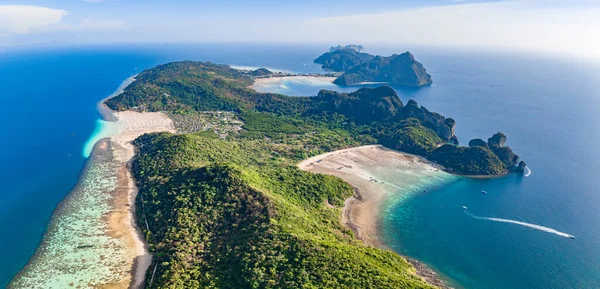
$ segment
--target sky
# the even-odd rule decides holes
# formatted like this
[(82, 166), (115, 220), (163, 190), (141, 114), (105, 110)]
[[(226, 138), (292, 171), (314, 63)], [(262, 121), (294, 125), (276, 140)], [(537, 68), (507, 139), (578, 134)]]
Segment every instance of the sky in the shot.
[(536, 51), (584, 56), (600, 59), (600, 0), (517, 0), (505, 1), (429, 0), (414, 1), (398, 0), (334, 0), (326, 1), (310, 0), (294, 1), (272, 0), (232, 0), (210, 1), (175, 0), (0, 0), (0, 47), (53, 43), (186, 43), (209, 42), (282, 43), (325, 43), (329, 45), (350, 43), (369, 44), (404, 44), (428, 46), (443, 46)]

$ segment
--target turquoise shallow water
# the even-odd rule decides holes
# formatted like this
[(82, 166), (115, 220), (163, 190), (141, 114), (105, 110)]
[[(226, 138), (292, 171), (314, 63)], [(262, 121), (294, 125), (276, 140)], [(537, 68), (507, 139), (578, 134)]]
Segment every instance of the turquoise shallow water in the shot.
[(21, 49), (0, 52), (0, 122), (2, 149), (0, 155), (0, 225), (2, 229), (0, 235), (0, 288), (4, 288), (15, 274), (26, 265), (38, 246), (58, 204), (76, 185), (87, 160), (83, 155), (84, 145), (94, 130), (99, 115), (96, 108), (97, 102), (112, 93), (124, 79), (135, 73), (138, 65), (151, 62), (132, 55), (127, 56), (126, 50), (99, 48), (63, 48), (55, 47), (44, 49)]
[[(111, 123), (102, 121), (97, 109), (97, 103), (109, 95), (127, 78), (157, 64), (179, 60), (193, 60), (235, 64), (243, 66), (255, 66), (280, 67), (285, 70), (305, 72), (315, 72), (319, 67), (304, 62), (321, 49), (315, 47), (307, 51), (301, 48), (286, 46), (281, 47), (252, 45), (208, 45), (161, 45), (45, 47), (12, 49), (0, 51), (0, 128), (3, 132), (0, 140), (3, 145), (0, 155), (0, 227), (2, 231), (0, 238), (0, 288), (7, 286), (10, 281), (28, 262), (40, 244), (44, 244), (43, 236), (57, 240), (65, 234), (53, 234), (54, 221), (65, 217), (75, 224), (82, 208), (74, 204), (66, 209), (54, 209), (71, 191), (73, 196), (86, 184), (90, 187), (101, 187), (105, 179), (96, 177), (96, 173), (85, 175), (84, 167), (91, 167), (89, 156), (96, 140), (111, 134), (117, 129)], [(36, 263), (37, 269), (59, 270), (55, 265), (71, 266), (77, 259), (62, 258), (57, 254), (55, 259)], [(73, 239), (72, 242), (62, 242), (61, 250), (76, 250), (80, 239)], [(102, 267), (91, 270), (78, 270), (84, 280), (91, 272), (102, 272)], [(76, 279), (77, 274), (72, 273), (68, 278)], [(97, 255), (101, 251), (87, 250)], [(96, 209), (105, 208), (99, 204)]]
[[(411, 98), (431, 110), (453, 118), (457, 121), (457, 134), (464, 145), (472, 138), (487, 138), (499, 130), (508, 135), (508, 143), (528, 164), (532, 171), (529, 177), (510, 175), (495, 179), (469, 179), (458, 177), (442, 186), (427, 186), (428, 193), (415, 193), (406, 198), (391, 198), (381, 219), (385, 242), (395, 251), (422, 261), (434, 268), (452, 285), (461, 288), (503, 289), (508, 288), (600, 288), (600, 214), (597, 209), (600, 204), (600, 156), (597, 152), (600, 143), (600, 66), (597, 62), (574, 59), (549, 58), (532, 55), (500, 54), (471, 51), (437, 51), (424, 50), (414, 53), (433, 76), (433, 85), (419, 89), (397, 89), (403, 102)], [(310, 94), (308, 85), (302, 88), (303, 94), (314, 95), (321, 88), (331, 89), (314, 83)], [(382, 48), (378, 52), (391, 53), (394, 49)], [(568, 239), (566, 235), (574, 235), (577, 239)], [(468, 214), (461, 207), (468, 206)], [(273, 91), (282, 88), (266, 88)]]
[[(457, 133), (463, 144), (476, 137), (485, 138), (500, 130), (509, 136), (508, 144), (527, 161), (532, 170), (531, 176), (524, 178), (514, 175), (488, 180), (451, 179), (440, 183), (419, 185), (408, 198), (391, 198), (382, 220), (388, 245), (399, 252), (426, 262), (460, 288), (600, 288), (600, 215), (597, 209), (600, 204), (600, 155), (596, 153), (600, 144), (600, 97), (600, 67), (592, 61), (470, 51), (442, 50), (409, 47), (432, 75), (435, 84), (418, 90), (398, 90), (403, 102), (411, 98), (430, 109), (457, 120)], [(326, 48), (319, 46), (280, 46), (250, 45), (246, 47), (215, 45), (195, 46), (155, 46), (59, 48), (5, 52), (0, 53), (0, 92), (0, 112), (4, 149), (0, 153), (0, 175), (3, 186), (0, 192), (0, 227), (4, 229), (0, 242), (0, 287), (4, 286), (26, 264), (40, 242), (56, 206), (76, 184), (85, 163), (85, 147), (94, 131), (102, 132), (105, 124), (98, 124), (97, 102), (111, 93), (126, 78), (147, 67), (173, 60), (204, 60), (248, 66), (263, 66), (298, 72), (316, 72), (319, 68), (310, 62)], [(270, 88), (294, 95), (315, 95), (320, 88), (354, 90), (313, 83), (286, 83), (284, 87)], [(516, 224), (478, 219), (464, 213), (460, 206), (467, 206), (474, 216), (506, 219), (547, 227), (576, 236), (575, 240)], [(371, 51), (385, 54), (404, 51), (407, 47), (373, 47)], [(394, 171), (380, 173), (394, 179)], [(421, 186), (428, 189), (427, 194), (420, 192)]]
[[(398, 251), (426, 262), (465, 288), (600, 288), (600, 215), (596, 209), (600, 203), (599, 156), (596, 151), (600, 143), (600, 136), (596, 133), (600, 128), (600, 70), (598, 64), (573, 60), (551, 59), (513, 55), (474, 54), (467, 57), (460, 54), (451, 58), (436, 56), (425, 59), (436, 81), (434, 85), (422, 90), (404, 93), (433, 110), (454, 117), (458, 124), (458, 135), (464, 144), (473, 137), (487, 137), (498, 130), (508, 134), (508, 143), (528, 164), (532, 171), (530, 177), (511, 175), (496, 179), (473, 180), (461, 179), (451, 184), (414, 197), (390, 209), (384, 224), (388, 244)], [(482, 217), (506, 219), (550, 228), (577, 237), (573, 239), (522, 225), (474, 218), (462, 211), (461, 206), (466, 206), (471, 214)], [(480, 193), (486, 189), (487, 195)]]
[(118, 132), (118, 128), (115, 122), (107, 121), (100, 119), (96, 120), (96, 126), (89, 139), (85, 142), (82, 153), (83, 157), (88, 158), (92, 152), (95, 144), (100, 140), (104, 138), (110, 137)]
[(8, 288), (84, 288), (111, 282), (117, 282), (128, 275), (128, 271), (118, 271), (112, 270), (128, 262), (125, 255), (127, 244), (122, 240), (107, 235), (104, 219), (106, 213), (113, 209), (111, 204), (112, 196), (110, 192), (117, 188), (117, 175), (121, 164), (113, 158), (111, 150), (106, 141), (103, 149), (95, 149), (81, 175), (79, 183), (57, 209), (48, 227), (43, 240), (34, 256), (25, 269), (14, 280)]

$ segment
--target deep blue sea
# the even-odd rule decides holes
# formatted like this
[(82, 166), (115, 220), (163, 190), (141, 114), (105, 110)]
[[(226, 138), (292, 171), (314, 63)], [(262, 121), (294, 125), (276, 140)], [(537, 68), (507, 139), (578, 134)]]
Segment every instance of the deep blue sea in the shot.
[[(424, 64), (434, 81), (434, 85), (416, 90), (398, 90), (404, 103), (411, 98), (430, 109), (456, 120), (459, 139), (465, 144), (473, 137), (486, 138), (500, 130), (508, 136), (508, 143), (528, 164), (533, 173), (527, 178), (514, 175), (488, 180), (459, 179), (440, 188), (431, 188), (427, 194), (419, 194), (401, 203), (391, 203), (382, 221), (385, 239), (393, 250), (423, 261), (437, 270), (455, 286), (469, 288), (600, 288), (600, 155), (595, 152), (600, 145), (600, 66), (594, 62), (563, 58), (490, 52), (411, 48), (411, 52)], [(23, 48), (0, 51), (0, 127), (2, 131), (0, 157), (0, 226), (2, 232), (0, 236), (0, 287), (4, 287), (26, 263), (40, 241), (54, 209), (76, 183), (86, 160), (82, 155), (84, 145), (93, 133), (99, 116), (96, 110), (96, 103), (113, 92), (124, 79), (156, 64), (177, 60), (198, 60), (254, 67), (267, 67), (296, 72), (318, 72), (318, 67), (311, 61), (329, 47), (323, 46), (212, 45), (175, 45)], [(295, 95), (315, 95), (322, 84), (290, 84), (277, 90)], [(506, 219), (543, 226), (576, 236), (575, 240), (522, 225), (476, 218), (472, 216)], [(403, 52), (407, 47), (379, 47), (370, 49), (374, 53), (389, 54)], [(460, 207), (467, 206), (469, 215)]]

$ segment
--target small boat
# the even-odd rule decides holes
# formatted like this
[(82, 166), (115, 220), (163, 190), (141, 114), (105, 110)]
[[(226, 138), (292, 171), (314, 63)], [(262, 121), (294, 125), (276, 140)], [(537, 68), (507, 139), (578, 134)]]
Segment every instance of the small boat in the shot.
[(481, 192), (482, 194), (486, 194), (487, 195), (488, 194), (487, 191), (482, 190)]
[(466, 210), (467, 210), (467, 207), (466, 206), (462, 206), (463, 209)]
[(573, 235), (569, 236), (570, 239), (575, 239), (575, 236), (571, 236)]

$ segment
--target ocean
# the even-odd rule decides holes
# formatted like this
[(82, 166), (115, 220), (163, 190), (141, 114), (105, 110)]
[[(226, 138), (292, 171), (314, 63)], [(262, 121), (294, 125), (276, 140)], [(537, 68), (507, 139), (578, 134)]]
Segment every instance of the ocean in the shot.
[[(435, 269), (454, 286), (468, 288), (600, 288), (600, 216), (596, 209), (600, 203), (599, 155), (593, 151), (600, 143), (598, 114), (600, 110), (600, 65), (582, 60), (506, 53), (412, 48), (412, 52), (433, 77), (434, 85), (416, 90), (397, 89), (403, 102), (411, 99), (457, 121), (457, 134), (463, 144), (476, 137), (485, 139), (499, 130), (508, 136), (508, 143), (528, 164), (533, 173), (528, 177), (513, 175), (495, 179), (475, 180), (455, 177), (444, 184), (429, 188), (427, 193), (417, 193), (408, 198), (388, 201), (382, 221), (383, 236), (390, 248), (402, 254), (419, 259)], [(0, 287), (4, 287), (32, 256), (41, 240), (57, 205), (78, 184), (79, 175), (86, 163), (91, 141), (107, 131), (96, 109), (97, 102), (112, 93), (124, 79), (160, 63), (178, 60), (197, 60), (253, 67), (266, 67), (295, 72), (318, 72), (320, 68), (311, 61), (328, 48), (323, 46), (223, 45), (159, 45), (28, 48), (0, 51), (0, 125), (3, 132), (0, 154), (0, 176), (3, 185), (0, 191), (0, 227), (3, 233), (0, 239)], [(322, 88), (350, 91), (355, 88), (342, 88), (319, 82), (289, 82), (266, 90), (296, 95), (314, 95)], [(407, 47), (366, 47), (373, 52), (387, 54), (403, 52)], [(577, 237), (569, 239), (551, 230)]]

